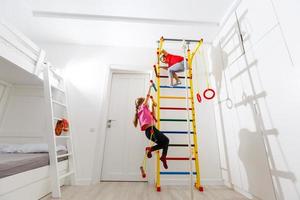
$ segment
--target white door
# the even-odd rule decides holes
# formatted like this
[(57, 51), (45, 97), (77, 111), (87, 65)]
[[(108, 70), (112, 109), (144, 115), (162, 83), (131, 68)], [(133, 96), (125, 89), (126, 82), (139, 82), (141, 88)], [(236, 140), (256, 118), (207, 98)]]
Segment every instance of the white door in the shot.
[(144, 149), (147, 144), (147, 140), (143, 132), (133, 126), (133, 119), (135, 112), (135, 99), (138, 97), (145, 97), (149, 83), (149, 74), (140, 73), (138, 74), (134, 74), (114, 73), (112, 77), (110, 101), (108, 119), (109, 120), (106, 135), (104, 158), (101, 181), (142, 181), (139, 168), (143, 159), (144, 153)]

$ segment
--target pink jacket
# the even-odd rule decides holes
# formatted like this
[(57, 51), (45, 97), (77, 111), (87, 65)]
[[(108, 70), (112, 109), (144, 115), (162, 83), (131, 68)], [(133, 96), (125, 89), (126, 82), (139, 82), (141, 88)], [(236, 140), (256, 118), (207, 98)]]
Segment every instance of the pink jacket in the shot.
[(143, 104), (139, 107), (138, 112), (138, 118), (140, 126), (142, 131), (146, 130), (146, 127), (150, 125), (153, 125), (154, 121), (152, 114), (147, 105)]

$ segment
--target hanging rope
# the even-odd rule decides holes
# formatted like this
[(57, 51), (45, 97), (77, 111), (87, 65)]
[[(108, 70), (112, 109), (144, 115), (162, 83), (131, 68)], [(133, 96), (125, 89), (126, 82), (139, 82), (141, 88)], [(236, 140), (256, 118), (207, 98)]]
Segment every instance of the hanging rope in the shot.
[(208, 89), (204, 90), (203, 95), (205, 99), (209, 100), (214, 98), (215, 96), (215, 92), (210, 86), (209, 75), (208, 70), (208, 66), (206, 62), (206, 60), (204, 56), (204, 51), (200, 52), (200, 57), (202, 58), (204, 66), (205, 72), (206, 84), (207, 88)]
[[(144, 157), (142, 163), (140, 167), (141, 174), (143, 178), (146, 178), (147, 166), (147, 148), (149, 148), (150, 151), (154, 144), (154, 142), (152, 140), (154, 132), (154, 128), (153, 128), (156, 121), (157, 121), (154, 113), (156, 112), (154, 112), (156, 105), (157, 107), (157, 103), (154, 100), (152, 96), (150, 96), (150, 97), (152, 101), (152, 113), (151, 111), (153, 119), (151, 127), (150, 135), (150, 139), (149, 142), (148, 147), (147, 146), (145, 152)], [(153, 84), (153, 82), (151, 83)], [(153, 87), (153, 85), (151, 86)]]
[[(210, 100), (214, 98), (216, 93), (215, 92), (210, 86), (209, 75), (208, 71), (208, 67), (203, 53), (205, 51), (200, 51), (202, 52), (198, 52), (198, 54), (201, 60), (203, 60), (204, 69), (206, 85), (206, 88), (203, 93), (203, 97), (208, 100)], [(199, 91), (196, 95), (198, 102), (200, 103), (202, 102), (202, 98), (200, 94), (200, 92)], [(197, 66), (198, 66), (197, 59), (195, 59), (196, 65)], [(199, 87), (200, 87), (201, 84), (198, 83)], [(196, 66), (195, 70), (197, 68)]]
[[(195, 75), (199, 74), (197, 73), (198, 71), (198, 66), (199, 66), (198, 64), (197, 57), (195, 57), (195, 67), (193, 68), (194, 72)], [(201, 94), (200, 96), (199, 92), (197, 92), (196, 97), (199, 103), (203, 102), (202, 101)], [(196, 85), (200, 88), (197, 90), (200, 90), (201, 83), (199, 82), (197, 78), (195, 79), (194, 79), (196, 83), (195, 85)]]
[[(140, 168), (141, 172), (143, 178), (146, 178), (147, 164), (146, 159), (147, 161), (147, 147), (146, 149), (143, 160), (142, 165)], [(152, 138), (154, 133), (153, 127), (153, 125), (150, 133), (152, 135), (150, 136), (149, 145), (148, 145), (150, 148), (151, 149), (153, 145), (154, 142), (152, 142)]]

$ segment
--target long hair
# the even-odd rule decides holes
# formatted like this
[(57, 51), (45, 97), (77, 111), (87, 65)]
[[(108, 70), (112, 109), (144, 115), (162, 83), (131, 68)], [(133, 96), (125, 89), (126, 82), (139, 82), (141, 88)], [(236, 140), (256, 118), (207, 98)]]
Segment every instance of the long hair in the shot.
[(135, 102), (135, 107), (136, 111), (133, 122), (134, 126), (137, 127), (138, 121), (138, 110), (139, 108), (143, 103), (145, 99), (146, 98), (141, 97), (139, 98), (137, 98)]

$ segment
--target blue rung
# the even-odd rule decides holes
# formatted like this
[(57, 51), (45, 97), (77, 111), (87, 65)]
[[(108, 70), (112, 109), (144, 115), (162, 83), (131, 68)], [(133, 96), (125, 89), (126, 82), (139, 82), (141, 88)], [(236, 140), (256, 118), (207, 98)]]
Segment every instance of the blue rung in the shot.
[[(189, 172), (184, 172), (176, 171), (178, 172), (174, 171), (172, 172), (160, 172), (161, 175), (188, 175), (191, 173)], [(196, 175), (196, 172), (193, 172), (193, 175)]]
[[(167, 88), (174, 89), (172, 88), (179, 89), (186, 89), (186, 86), (162, 86), (164, 85), (160, 86), (160, 88)], [(188, 89), (190, 89), (190, 86), (188, 86)]]
[[(160, 131), (164, 134), (188, 134), (188, 132), (186, 131)], [(190, 134), (193, 134), (195, 132), (191, 131)]]

